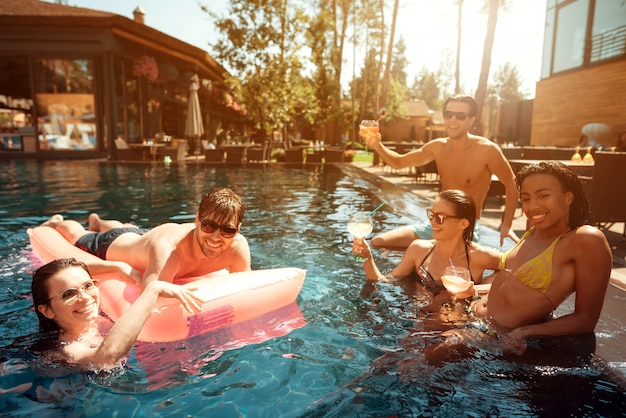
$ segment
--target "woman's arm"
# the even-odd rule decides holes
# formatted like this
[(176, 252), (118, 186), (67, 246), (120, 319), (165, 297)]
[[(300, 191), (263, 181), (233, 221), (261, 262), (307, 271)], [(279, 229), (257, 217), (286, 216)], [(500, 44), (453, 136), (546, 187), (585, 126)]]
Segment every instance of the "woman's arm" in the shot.
[(366, 276), (369, 281), (388, 281), (387, 277), (381, 273), (376, 265), (371, 252), (371, 249), (365, 239), (355, 237), (353, 241), (353, 253), (365, 259), (363, 266)]
[[(84, 345), (79, 341), (66, 346), (65, 351), (71, 357), (72, 361), (88, 367), (105, 368), (115, 366), (128, 352), (135, 343), (138, 335), (150, 314), (159, 296), (172, 297), (179, 297), (178, 293), (189, 290), (177, 285), (160, 281), (155, 281), (148, 284), (128, 310), (124, 312), (105, 337), (99, 347), (91, 348)], [(188, 311), (192, 307), (197, 310), (201, 308), (196, 302), (193, 306), (184, 306)]]

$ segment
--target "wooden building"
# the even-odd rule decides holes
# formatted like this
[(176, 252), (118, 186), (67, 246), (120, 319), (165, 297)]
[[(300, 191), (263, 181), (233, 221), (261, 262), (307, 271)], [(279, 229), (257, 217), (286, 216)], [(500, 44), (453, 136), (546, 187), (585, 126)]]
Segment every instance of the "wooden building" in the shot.
[(610, 128), (610, 132), (590, 139), (600, 146), (607, 147), (614, 145), (620, 132), (626, 131), (626, 103), (624, 99), (626, 91), (626, 3), (622, 0), (548, 0), (541, 80), (537, 83), (532, 115), (531, 145), (576, 146), (584, 125), (594, 123), (605, 124)]
[(114, 140), (120, 137), (131, 143), (148, 139), (183, 138), (191, 77), (196, 73), (200, 80), (199, 94), (206, 139), (212, 139), (217, 132), (241, 127), (241, 110), (228, 93), (224, 80), (228, 73), (207, 52), (145, 25), (142, 9), (136, 8), (133, 19), (110, 13), (34, 0), (1, 0), (0, 6), (0, 157), (75, 158), (116, 157)]

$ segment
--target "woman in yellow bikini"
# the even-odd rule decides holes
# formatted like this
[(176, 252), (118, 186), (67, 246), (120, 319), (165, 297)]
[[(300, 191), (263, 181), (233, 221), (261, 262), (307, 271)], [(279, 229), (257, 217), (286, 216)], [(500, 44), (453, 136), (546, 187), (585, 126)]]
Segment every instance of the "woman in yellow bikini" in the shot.
[[(498, 272), (493, 275), (492, 287), (487, 296), (473, 305), (475, 314), (488, 318), (495, 327), (510, 330), (509, 337), (521, 339), (531, 336), (549, 336), (579, 334), (593, 332), (600, 315), (612, 268), (612, 255), (604, 234), (596, 228), (585, 224), (589, 218), (588, 204), (581, 184), (576, 174), (560, 163), (553, 161), (544, 161), (524, 167), (516, 176), (521, 195), (522, 209), (528, 220), (530, 227), (519, 243), (502, 255)], [(576, 293), (574, 312), (548, 321), (555, 309), (573, 293)]]

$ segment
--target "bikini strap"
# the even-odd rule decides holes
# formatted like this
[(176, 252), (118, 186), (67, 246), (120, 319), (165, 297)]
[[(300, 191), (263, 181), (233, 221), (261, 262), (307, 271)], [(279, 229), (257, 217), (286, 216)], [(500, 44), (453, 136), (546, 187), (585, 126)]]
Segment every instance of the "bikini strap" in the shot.
[(470, 273), (470, 278), (473, 283), (474, 280), (471, 271), (469, 255), (468, 246), (469, 248), (469, 243), (465, 242), (465, 253), (466, 257), (467, 267)]

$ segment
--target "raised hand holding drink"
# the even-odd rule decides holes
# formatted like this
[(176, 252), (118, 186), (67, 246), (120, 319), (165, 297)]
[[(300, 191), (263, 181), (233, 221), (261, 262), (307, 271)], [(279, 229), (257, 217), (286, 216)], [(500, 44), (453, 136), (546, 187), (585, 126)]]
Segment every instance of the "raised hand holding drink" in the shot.
[[(359, 212), (351, 216), (348, 221), (347, 226), (348, 231), (355, 237), (359, 238), (363, 238), (368, 235), (373, 231), (373, 225), (372, 220), (370, 214), (366, 213)], [(365, 259), (359, 255), (355, 255), (355, 261), (360, 262), (365, 261)]]

